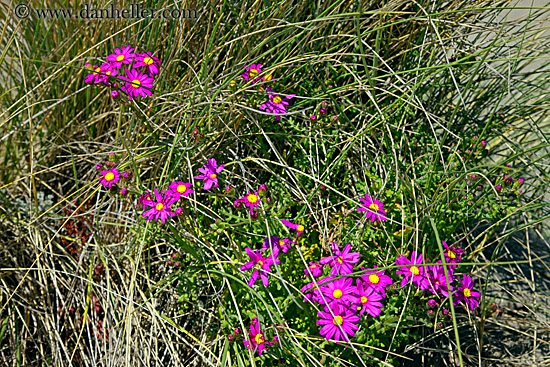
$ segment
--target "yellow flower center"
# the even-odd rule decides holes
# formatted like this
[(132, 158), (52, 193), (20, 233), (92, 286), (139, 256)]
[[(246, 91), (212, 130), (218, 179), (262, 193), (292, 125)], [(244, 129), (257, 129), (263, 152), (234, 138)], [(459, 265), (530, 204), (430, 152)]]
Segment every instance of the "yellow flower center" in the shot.
[(150, 65), (154, 63), (154, 60), (153, 59), (149, 57), (145, 57), (143, 61), (145, 64)]
[(217, 174), (214, 173), (210, 175), (210, 178), (215, 179), (213, 178), (217, 178)]
[(339, 326), (343, 324), (343, 319), (342, 317), (338, 315), (339, 316), (335, 316), (333, 320), (333, 324), (337, 326)]
[(253, 204), (257, 202), (258, 201), (258, 197), (256, 195), (252, 194), (248, 195), (247, 198), (248, 202)]
[(456, 253), (454, 251), (450, 250), (449, 250), (447, 254), (449, 258), (454, 259), (456, 258)]
[(272, 75), (270, 74), (268, 75), (264, 78), (265, 80), (266, 81), (270, 81), (272, 79)]
[(124, 60), (125, 56), (122, 54), (120, 55), (118, 55), (116, 59), (117, 62), (120, 62)]
[(231, 80), (229, 84), (230, 87), (234, 87), (236, 84), (237, 83), (233, 80)]
[(369, 205), (369, 209), (373, 211), (378, 212), (380, 208), (379, 207), (377, 204), (373, 203), (372, 203)]
[(420, 272), (418, 268), (419, 267), (413, 266), (410, 268), (410, 272), (414, 275), (419, 275)]
[(273, 98), (273, 102), (276, 104), (280, 104), (282, 102), (282, 98), (278, 96), (277, 96)]
[(343, 292), (339, 289), (337, 289), (333, 291), (333, 297), (337, 299), (339, 299), (343, 296)]
[(178, 193), (182, 194), (186, 192), (187, 191), (187, 187), (184, 185), (178, 185), (176, 190), (177, 190)]
[(263, 334), (258, 334), (255, 336), (255, 340), (257, 344), (259, 344), (264, 343)]
[(96, 68), (94, 73), (93, 74), (93, 75), (97, 75), (100, 71), (101, 73), (101, 68), (99, 67), (97, 68)]
[(104, 177), (106, 181), (110, 181), (109, 182), (115, 179), (115, 175), (111, 172), (108, 172)]
[(141, 84), (140, 80), (136, 79), (132, 80), (131, 83), (135, 84), (134, 86), (135, 89), (136, 87), (135, 85), (140, 86)]
[(151, 200), (151, 198), (152, 197), (148, 196), (147, 195), (146, 200)]
[(250, 77), (253, 77), (257, 75), (258, 73), (257, 69), (250, 69), (249, 72)]
[(107, 71), (106, 74), (109, 75), (111, 74), (111, 71)]
[(368, 298), (364, 296), (362, 296), (361, 299), (361, 303), (363, 303), (363, 304), (368, 302)]
[(379, 276), (375, 275), (377, 274), (372, 274), (370, 275), (369, 276), (369, 281), (373, 284), (378, 284), (380, 280)]
[(280, 240), (279, 243), (280, 246), (284, 246), (285, 244), (286, 243), (282, 240)]
[(155, 208), (156, 208), (157, 211), (161, 211), (164, 207), (165, 206), (161, 203), (158, 203)]
[(309, 267), (313, 269), (318, 267), (315, 265), (312, 265)]
[(297, 227), (297, 231), (299, 232), (303, 232), (305, 229), (306, 228), (302, 225), (298, 225)]
[(471, 297), (471, 292), (469, 288), (464, 288), (463, 292), (464, 296), (468, 298)]
[(260, 260), (257, 262), (257, 267), (262, 267), (263, 266), (263, 262), (264, 261)]
[(343, 262), (343, 258), (340, 256), (339, 257), (338, 255), (337, 260), (341, 265)]

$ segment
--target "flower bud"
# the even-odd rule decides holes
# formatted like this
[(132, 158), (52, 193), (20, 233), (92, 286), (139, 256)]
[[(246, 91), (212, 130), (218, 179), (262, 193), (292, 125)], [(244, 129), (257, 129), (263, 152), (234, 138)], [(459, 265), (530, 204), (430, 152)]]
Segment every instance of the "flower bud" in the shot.
[(120, 96), (120, 94), (117, 90), (113, 90), (111, 93), (111, 97), (115, 100), (117, 100)]
[(444, 325), (442, 322), (438, 322), (437, 324), (437, 328), (439, 329), (443, 329)]
[(179, 207), (175, 209), (174, 214), (178, 215), (176, 216), (181, 216), (183, 213), (183, 208), (181, 207)]
[(233, 342), (235, 340), (235, 336), (233, 334), (229, 334), (228, 336), (227, 334), (227, 339), (229, 342)]
[(337, 115), (333, 115), (335, 116), (332, 116), (332, 120), (335, 122), (339, 120), (339, 117)]
[(228, 195), (233, 193), (233, 189), (232, 186), (227, 186), (225, 189), (225, 193), (228, 194)]
[(323, 103), (322, 101), (322, 106), (325, 107), (329, 106), (328, 105), (328, 102), (324, 101)]
[(316, 115), (311, 115), (310, 117), (310, 121), (315, 122), (317, 119)]
[(122, 176), (124, 177), (122, 178), (128, 179), (130, 176), (130, 172), (124, 172)]
[(236, 82), (235, 80), (231, 80), (229, 84), (230, 87), (234, 87), (236, 86)]
[(322, 115), (326, 115), (327, 113), (327, 109), (323, 107), (321, 108), (320, 109), (320, 114)]
[(171, 255), (172, 259), (175, 259), (173, 260), (177, 259), (178, 255), (177, 253), (174, 253)]
[(481, 141), (481, 144), (484, 148), (487, 144), (487, 142), (485, 141)]
[(122, 188), (120, 192), (120, 193), (122, 196), (126, 196), (128, 194), (128, 190), (126, 188)]
[(429, 299), (427, 303), (430, 308), (436, 307), (438, 304), (436, 300), (434, 299)]
[(435, 314), (434, 310), (430, 310), (432, 309), (428, 310), (427, 312), (429, 316), (433, 316)]
[(168, 266), (172, 266), (173, 265), (173, 261), (172, 260), (168, 260), (167, 263)]
[(519, 178), (517, 181), (519, 185), (523, 185), (524, 183), (524, 179), (523, 178)]
[(240, 335), (241, 334), (241, 330), (239, 328), (235, 328), (233, 332), (237, 335)]
[(175, 268), (177, 268), (181, 266), (181, 263), (179, 262), (175, 262), (174, 265)]
[(502, 184), (501, 186), (500, 184), (496, 186), (495, 189), (498, 193), (499, 192), (502, 190)]
[(100, 170), (103, 166), (103, 165), (99, 163), (99, 164), (96, 165), (96, 170)]
[(251, 212), (251, 214), (250, 215), (252, 220), (257, 220), (259, 218), (259, 214), (256, 212)]

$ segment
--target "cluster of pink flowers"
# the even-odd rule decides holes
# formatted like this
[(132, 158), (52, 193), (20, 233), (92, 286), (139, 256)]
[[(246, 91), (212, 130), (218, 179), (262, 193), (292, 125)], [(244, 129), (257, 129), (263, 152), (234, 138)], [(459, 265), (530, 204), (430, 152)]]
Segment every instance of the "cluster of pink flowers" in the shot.
[(342, 251), (335, 242), (332, 246), (333, 255), (323, 258), (318, 263), (310, 261), (310, 266), (303, 271), (311, 279), (323, 276), (323, 265), (330, 270), (330, 275), (308, 283), (301, 289), (306, 301), (316, 302), (324, 306), (324, 310), (318, 312), (319, 319), (316, 323), (321, 326), (320, 334), (327, 339), (342, 340), (349, 341), (349, 337), (353, 337), (358, 327), (357, 323), (365, 313), (376, 318), (381, 312), (383, 305), (381, 301), (386, 297), (385, 288), (393, 283), (392, 279), (376, 267), (365, 269), (361, 267), (362, 275), (354, 281), (352, 277), (341, 277), (354, 272), (354, 264), (358, 263), (361, 255), (357, 252), (351, 252), (351, 244), (347, 244)]
[[(279, 121), (281, 114), (286, 114), (289, 103), (288, 101), (296, 96), (295, 94), (282, 95), (274, 90), (269, 85), (265, 88), (268, 93), (268, 101), (260, 105), (258, 109), (264, 110), (269, 113), (276, 114), (276, 120)], [(246, 81), (253, 84), (259, 83), (263, 84), (269, 82), (275, 82), (271, 74), (260, 76), (262, 72), (262, 64), (245, 65), (245, 71), (241, 76)], [(231, 85), (236, 85), (233, 81)], [(259, 88), (263, 91), (263, 86)]]
[[(401, 288), (411, 282), (418, 290), (427, 290), (439, 297), (445, 299), (452, 293), (454, 306), (461, 303), (473, 310), (480, 304), (476, 298), (482, 297), (480, 293), (473, 290), (473, 281), (469, 275), (463, 274), (462, 281), (454, 275), (458, 263), (462, 261), (461, 255), (465, 252), (463, 249), (454, 246), (448, 246), (446, 242), (442, 241), (445, 248), (445, 256), (447, 275), (445, 273), (445, 267), (440, 259), (436, 265), (424, 265), (423, 255), (413, 251), (410, 259), (405, 256), (401, 256), (396, 259), (396, 264), (401, 267), (395, 272), (404, 276), (401, 282)], [(456, 280), (457, 284), (453, 285)]]
[[(85, 83), (102, 84), (112, 88), (111, 95), (114, 99), (118, 99), (121, 91), (127, 95), (129, 100), (138, 96), (145, 97), (152, 94), (153, 83), (154, 81), (153, 75), (159, 74), (159, 69), (161, 64), (160, 60), (149, 52), (141, 53), (134, 53), (135, 49), (130, 45), (120, 48), (116, 48), (114, 53), (109, 55), (106, 59), (107, 62), (97, 65), (86, 64), (85, 68), (94, 70), (85, 77)], [(124, 68), (124, 75), (120, 69)], [(145, 68), (142, 70), (138, 69)]]
[[(159, 191), (155, 188), (153, 194), (146, 190), (139, 198), (136, 207), (142, 206), (142, 210), (146, 210), (142, 215), (147, 221), (154, 220), (158, 222), (160, 220), (164, 225), (167, 218), (183, 214), (183, 207), (174, 207), (181, 199), (188, 196), (196, 191), (191, 189), (192, 183), (180, 181), (173, 181), (167, 189)], [(218, 167), (216, 160), (212, 157), (204, 167), (198, 169), (202, 174), (193, 178), (204, 180), (204, 190), (209, 190), (213, 186), (218, 188), (218, 180), (217, 176), (224, 168), (224, 164)]]

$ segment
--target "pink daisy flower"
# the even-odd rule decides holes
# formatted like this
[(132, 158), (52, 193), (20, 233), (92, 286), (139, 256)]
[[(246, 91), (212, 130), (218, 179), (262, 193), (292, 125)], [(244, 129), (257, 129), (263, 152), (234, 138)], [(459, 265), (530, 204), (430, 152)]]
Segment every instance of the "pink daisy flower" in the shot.
[(139, 96), (145, 97), (152, 94), (152, 91), (148, 88), (152, 88), (154, 79), (150, 77), (146, 74), (140, 71), (133, 69), (125, 69), (127, 77), (122, 76), (119, 78), (128, 82), (120, 89), (128, 95), (130, 100)]
[(303, 225), (295, 224), (292, 223), (287, 220), (283, 220), (285, 219), (281, 220), (282, 223), (289, 228), (293, 229), (297, 231), (297, 236), (299, 236), (305, 231), (305, 227)]
[(103, 170), (99, 173), (103, 176), (99, 178), (100, 184), (110, 189), (111, 189), (113, 184), (117, 183), (120, 179), (121, 175), (119, 171), (115, 168), (112, 168), (108, 170)]
[(418, 289), (425, 290), (429, 288), (429, 282), (425, 274), (425, 270), (424, 266), (420, 266), (423, 262), (423, 255), (419, 254), (417, 258), (416, 251), (413, 251), (412, 254), (411, 260), (410, 260), (404, 256), (401, 256), (396, 259), (396, 265), (408, 265), (400, 268), (396, 271), (396, 274), (401, 274), (405, 276), (401, 282), (401, 287), (403, 287), (412, 280), (412, 282)]
[(358, 327), (355, 323), (359, 321), (360, 317), (354, 314), (354, 312), (347, 307), (340, 304), (335, 304), (331, 306), (332, 314), (330, 312), (328, 307), (324, 307), (324, 311), (319, 311), (317, 315), (320, 319), (317, 321), (317, 325), (323, 325), (320, 331), (320, 335), (325, 337), (328, 340), (333, 339), (337, 341), (341, 339), (349, 342), (349, 337), (353, 337)]
[[(445, 255), (444, 253), (445, 257), (447, 263), (455, 263), (453, 264), (460, 263), (462, 260), (461, 255), (464, 253), (464, 249), (459, 248), (454, 245), (450, 246), (448, 246), (446, 242), (442, 241), (443, 244), (446, 250)], [(454, 270), (457, 266), (458, 265), (453, 265), (452, 267)]]
[(375, 288), (371, 287), (367, 284), (361, 281), (361, 279), (357, 279), (357, 288), (358, 302), (356, 302), (358, 311), (359, 309), (361, 317), (366, 311), (370, 316), (376, 317), (380, 314), (383, 307), (383, 303), (377, 302), (384, 298), (381, 294), (377, 294)]
[(160, 60), (156, 57), (152, 56), (153, 53), (147, 52), (142, 54), (136, 54), (135, 58), (136, 62), (133, 66), (133, 68), (143, 67), (147, 67), (148, 70), (151, 75), (159, 74), (159, 67), (161, 64)]
[(332, 250), (335, 255), (326, 257), (320, 260), (320, 264), (329, 264), (332, 268), (331, 275), (344, 275), (353, 273), (353, 263), (358, 263), (359, 261), (360, 253), (356, 252), (350, 254), (351, 248), (351, 244), (346, 245), (343, 251), (341, 251), (336, 243), (332, 243)]
[(244, 342), (245, 346), (249, 349), (253, 348), (253, 354), (258, 350), (259, 352), (259, 356), (261, 356), (263, 352), (266, 348), (266, 345), (271, 345), (271, 343), (266, 341), (264, 333), (260, 331), (259, 319), (255, 318), (251, 320), (250, 330), (248, 334), (249, 338), (245, 339)]
[(148, 190), (141, 194), (140, 197), (138, 199), (138, 204), (137, 202), (136, 207), (140, 206), (140, 205), (144, 206), (142, 208), (144, 211), (147, 206), (147, 204), (145, 204), (145, 200), (151, 200), (150, 194)]
[(452, 283), (454, 280), (452, 274), (452, 269), (448, 269), (449, 277), (449, 285), (447, 284), (447, 280), (444, 269), (442, 265), (436, 265), (432, 266), (428, 266), (428, 270), (427, 273), (430, 286), (429, 285), (429, 290), (434, 294), (440, 293), (446, 297), (449, 295), (449, 291), (453, 291)]
[(195, 176), (194, 179), (204, 179), (204, 185), (203, 190), (209, 190), (214, 184), (214, 187), (218, 187), (218, 180), (217, 175), (224, 169), (225, 165), (220, 165), (220, 167), (217, 167), (217, 161), (213, 158), (208, 160), (208, 162), (203, 168), (199, 168), (199, 171), (204, 175)]
[(361, 278), (365, 284), (373, 288), (376, 292), (380, 292), (384, 298), (386, 297), (385, 288), (389, 285), (393, 284), (393, 280), (389, 276), (385, 275), (385, 271), (376, 271), (377, 267), (375, 266), (371, 269), (364, 269), (361, 265), (361, 271), (368, 271), (362, 275)]
[[(261, 251), (256, 250), (254, 251), (247, 247), (245, 250), (250, 258), (252, 260), (240, 267), (241, 271), (250, 270), (248, 269), (255, 268), (248, 283), (249, 288), (253, 286), (257, 280), (260, 274), (262, 282), (265, 287), (269, 286), (268, 272), (271, 272), (270, 267), (273, 263), (273, 260), (271, 256), (264, 258)], [(275, 261), (278, 265), (280, 263), (280, 259), (275, 259)]]
[[(319, 302), (320, 298), (322, 300), (320, 293), (319, 288), (316, 287), (314, 282), (310, 282), (302, 287), (301, 291), (304, 296), (304, 302), (312, 301), (313, 302)], [(320, 282), (322, 281), (317, 281)]]
[[(355, 296), (356, 288), (353, 284), (353, 278), (339, 278), (324, 285), (320, 287), (320, 290), (325, 297), (326, 300), (330, 303), (338, 302), (344, 304), (357, 302), (357, 297)], [(324, 304), (326, 302), (321, 298), (318, 303)], [(330, 280), (332, 278), (330, 277), (324, 279), (324, 281)]]
[(249, 66), (244, 67), (246, 68), (245, 74), (244, 72), (241, 76), (247, 81), (252, 80), (253, 83), (255, 83), (261, 78), (256, 78), (256, 77), (261, 71), (262, 64), (253, 64)]
[(194, 192), (195, 191), (189, 188), (192, 186), (192, 183), (184, 183), (181, 181), (176, 181), (172, 183), (171, 183), (169, 187), (171, 194), (179, 200), (181, 197), (185, 197)]
[(473, 311), (479, 304), (479, 300), (474, 299), (481, 297), (481, 293), (472, 290), (474, 286), (473, 281), (470, 276), (463, 274), (463, 278), (461, 281), (461, 285), (458, 289), (456, 294), (454, 296), (453, 302), (455, 306), (461, 302), (462, 302)]
[(296, 242), (291, 241), (288, 239), (280, 239), (276, 236), (272, 236), (270, 237), (266, 237), (264, 240), (262, 250), (265, 250), (270, 248), (274, 251), (286, 253), (290, 250), (291, 246), (290, 244)]
[(384, 204), (378, 200), (372, 199), (369, 195), (365, 194), (365, 199), (361, 198), (359, 199), (364, 203), (362, 207), (355, 209), (358, 211), (367, 211), (366, 218), (368, 219), (370, 218), (373, 223), (378, 220), (379, 221), (383, 221), (387, 220), (387, 213), (382, 209)]
[[(103, 82), (104, 82), (110, 77), (107, 75), (116, 75), (116, 71), (113, 72), (112, 66), (107, 63), (105, 63), (100, 66), (94, 65), (93, 68), (93, 72), (85, 77), (85, 83), (92, 83), (97, 84)], [(108, 74), (106, 75), (103, 74)]]
[(258, 192), (248, 192), (247, 195), (239, 199), (238, 200), (246, 206), (250, 208), (250, 213), (253, 213), (255, 208), (259, 206), (261, 199)]
[(135, 55), (133, 52), (135, 50), (129, 45), (120, 49), (115, 47), (115, 53), (108, 56), (106, 60), (112, 63), (111, 65), (115, 68), (120, 68), (124, 64), (131, 64)]
[(169, 215), (170, 216), (176, 216), (170, 209), (171, 205), (177, 201), (177, 198), (174, 198), (169, 190), (162, 190), (159, 194), (159, 191), (155, 188), (154, 192), (155, 196), (154, 200), (144, 200), (143, 203), (152, 208), (145, 212), (141, 215), (148, 221), (152, 220), (154, 218), (158, 223), (159, 217), (163, 225), (164, 224)]
[(314, 262), (310, 262), (309, 264), (310, 264), (308, 268), (304, 269), (306, 276), (309, 276), (310, 272), (313, 277), (318, 277), (322, 275), (323, 274), (323, 270), (322, 265), (319, 264)]
[[(259, 106), (259, 109), (264, 110), (267, 112), (275, 114), (282, 114), (287, 113), (286, 107), (290, 103), (286, 101), (291, 99), (297, 95), (293, 94), (289, 95), (283, 97), (275, 93), (275, 91), (269, 87), (267, 87), (267, 91), (270, 92), (269, 97), (269, 101)], [(280, 120), (280, 116), (276, 116), (276, 120), (278, 121)]]

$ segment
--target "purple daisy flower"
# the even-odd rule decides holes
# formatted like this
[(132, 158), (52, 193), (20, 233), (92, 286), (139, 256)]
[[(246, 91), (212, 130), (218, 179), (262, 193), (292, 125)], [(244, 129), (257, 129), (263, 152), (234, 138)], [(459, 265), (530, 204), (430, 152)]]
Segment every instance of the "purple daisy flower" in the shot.
[[(337, 302), (346, 304), (348, 302), (353, 303), (357, 303), (357, 297), (355, 296), (356, 288), (353, 284), (353, 278), (339, 278), (324, 285), (320, 287), (320, 290), (325, 297), (329, 304)], [(334, 277), (328, 277), (323, 280), (326, 281), (332, 279)], [(318, 303), (324, 304), (325, 302), (322, 298)]]
[[(241, 272), (242, 271), (248, 270), (254, 267), (254, 270), (248, 283), (248, 287), (252, 287), (257, 280), (260, 274), (262, 282), (265, 287), (269, 286), (268, 272), (271, 272), (270, 267), (273, 263), (272, 257), (263, 258), (262, 251), (254, 251), (247, 247), (245, 250), (250, 258), (252, 260), (240, 267)], [(280, 259), (275, 259), (275, 261), (278, 265), (280, 263)]]
[(405, 267), (400, 267), (396, 272), (396, 274), (401, 274), (405, 276), (401, 282), (401, 287), (403, 287), (412, 280), (412, 282), (418, 289), (424, 290), (429, 288), (429, 282), (425, 275), (425, 270), (424, 266), (420, 266), (423, 262), (423, 255), (419, 254), (417, 258), (416, 251), (413, 251), (412, 254), (411, 260), (410, 260), (404, 256), (401, 256), (396, 259), (396, 265), (408, 265)]
[(454, 280), (452, 274), (453, 273), (452, 269), (448, 268), (449, 280), (449, 285), (447, 284), (447, 280), (444, 269), (442, 265), (435, 265), (431, 266), (428, 266), (428, 278), (430, 285), (429, 290), (434, 294), (440, 293), (448, 298), (449, 292), (453, 290), (452, 283)]
[(260, 331), (260, 327), (258, 319), (254, 318), (251, 322), (250, 329), (248, 336), (250, 340), (246, 339), (244, 341), (245, 346), (249, 349), (253, 348), (253, 354), (258, 350), (260, 357), (267, 345), (271, 345), (271, 343), (266, 341), (264, 333)]
[(323, 274), (323, 270), (322, 265), (319, 264), (314, 262), (310, 262), (309, 264), (310, 264), (308, 268), (304, 269), (306, 276), (309, 276), (310, 272), (313, 277), (318, 277), (322, 275)]
[(290, 250), (291, 246), (290, 243), (294, 243), (295, 245), (295, 242), (291, 241), (288, 239), (280, 239), (276, 236), (272, 236), (270, 237), (266, 237), (264, 240), (262, 250), (265, 250), (270, 248), (274, 251), (286, 253)]
[(470, 276), (463, 274), (463, 278), (461, 281), (461, 285), (458, 289), (455, 295), (453, 300), (454, 306), (462, 302), (473, 311), (479, 304), (479, 300), (474, 299), (481, 297), (481, 293), (472, 290), (474, 286), (474, 283)]
[(133, 62), (133, 58), (137, 55), (133, 54), (134, 48), (130, 45), (126, 46), (121, 49), (115, 47), (115, 53), (108, 56), (106, 60), (112, 63), (111, 65), (115, 68), (120, 68), (124, 64), (130, 64)]
[(349, 337), (353, 337), (358, 327), (355, 323), (359, 321), (359, 316), (355, 315), (353, 311), (343, 305), (335, 304), (331, 308), (333, 313), (331, 314), (328, 307), (324, 307), (324, 311), (319, 311), (317, 315), (320, 319), (317, 321), (317, 325), (323, 325), (320, 331), (320, 335), (325, 337), (328, 340), (333, 339), (337, 341), (341, 339), (349, 342)]
[(154, 200), (143, 200), (144, 204), (152, 208), (145, 212), (141, 215), (148, 221), (152, 220), (154, 218), (158, 223), (159, 217), (163, 225), (164, 224), (169, 215), (170, 216), (176, 216), (170, 209), (171, 205), (177, 201), (177, 198), (173, 197), (170, 190), (162, 190), (159, 194), (159, 191), (155, 188), (154, 192), (155, 196)]
[(357, 279), (356, 293), (358, 296), (357, 309), (360, 310), (359, 315), (362, 316), (366, 311), (370, 316), (376, 317), (380, 314), (383, 307), (383, 303), (377, 302), (384, 298), (381, 294), (377, 294), (375, 288), (371, 287), (367, 284), (361, 281), (361, 279)]
[[(282, 114), (287, 113), (286, 107), (290, 103), (286, 101), (291, 99), (297, 95), (291, 94), (283, 97), (275, 93), (275, 91), (269, 87), (267, 87), (267, 91), (270, 92), (269, 97), (269, 101), (259, 106), (259, 109), (264, 110), (267, 112), (275, 114)], [(276, 120), (278, 121), (280, 120), (280, 116), (276, 116)]]
[(152, 53), (148, 52), (141, 54), (136, 54), (135, 57), (136, 62), (133, 66), (133, 68), (146, 67), (151, 75), (159, 74), (159, 67), (161, 64), (160, 60), (156, 57), (152, 56)]
[(109, 79), (109, 75), (116, 75), (116, 69), (114, 72), (110, 64), (105, 63), (100, 66), (94, 65), (93, 68), (93, 72), (85, 77), (85, 83), (92, 83), (96, 84), (104, 82)]
[(316, 287), (314, 282), (310, 282), (302, 287), (301, 291), (304, 296), (304, 302), (312, 301), (313, 302), (319, 302), (319, 300), (322, 300), (319, 289), (320, 288)]
[(238, 200), (246, 206), (250, 208), (250, 213), (253, 213), (255, 208), (259, 206), (261, 199), (258, 192), (248, 192), (247, 195), (239, 199)]
[(189, 188), (192, 186), (192, 183), (184, 183), (181, 181), (176, 181), (172, 183), (171, 183), (169, 187), (170, 190), (172, 194), (172, 196), (176, 197), (178, 200), (182, 197), (185, 197), (194, 192), (195, 191)]
[(120, 172), (115, 168), (111, 168), (110, 170), (103, 170), (100, 172), (102, 176), (99, 179), (100, 184), (110, 189), (112, 188), (112, 185), (119, 181), (121, 176)]
[(256, 78), (256, 77), (261, 71), (262, 64), (253, 64), (249, 66), (245, 66), (246, 70), (241, 76), (247, 81), (252, 80), (252, 83), (256, 83), (260, 78)]
[[(446, 250), (445, 254), (445, 259), (447, 263), (452, 263), (456, 264), (457, 263), (462, 262), (462, 260), (461, 256), (464, 252), (464, 249), (459, 248), (454, 245), (450, 246), (448, 246), (446, 242), (442, 241), (443, 244)], [(452, 270), (453, 269), (457, 267), (457, 265), (452, 266)]]
[(297, 231), (297, 236), (299, 236), (305, 231), (305, 227), (304, 226), (299, 224), (295, 224), (283, 219), (284, 220), (281, 220), (282, 223), (289, 228), (293, 229)]
[(140, 197), (138, 199), (138, 204), (137, 202), (136, 207), (143, 205), (142, 210), (146, 210), (144, 209), (148, 206), (145, 204), (145, 200), (151, 200), (150, 194), (148, 190), (141, 194)]
[(389, 276), (385, 275), (385, 271), (376, 271), (377, 267), (375, 266), (371, 269), (364, 269), (361, 265), (361, 271), (368, 271), (362, 275), (361, 278), (365, 284), (375, 289), (376, 292), (380, 292), (385, 299), (386, 295), (384, 288), (388, 286), (393, 284), (393, 280)]
[(350, 253), (351, 248), (351, 244), (347, 244), (342, 252), (336, 243), (332, 243), (332, 250), (335, 255), (326, 257), (320, 260), (320, 264), (329, 264), (332, 268), (331, 275), (344, 275), (353, 273), (353, 263), (358, 263), (361, 255), (359, 252)]
[(152, 94), (151, 88), (153, 87), (153, 83), (154, 79), (150, 77), (146, 74), (140, 71), (133, 69), (125, 69), (127, 77), (122, 76), (119, 78), (128, 82), (120, 89), (127, 94), (130, 100), (139, 96), (145, 97)]
[(194, 179), (204, 179), (204, 185), (203, 190), (209, 190), (214, 184), (214, 187), (218, 187), (218, 180), (217, 175), (224, 169), (225, 165), (221, 165), (217, 168), (217, 161), (213, 158), (208, 160), (208, 162), (203, 168), (199, 168), (199, 171), (204, 175), (195, 176)]
[(373, 223), (377, 220), (379, 221), (383, 221), (387, 220), (387, 213), (382, 209), (384, 204), (377, 200), (372, 198), (367, 194), (365, 194), (365, 199), (361, 198), (359, 199), (364, 203), (362, 207), (355, 209), (358, 211), (367, 211), (366, 218), (368, 219), (370, 218)]

